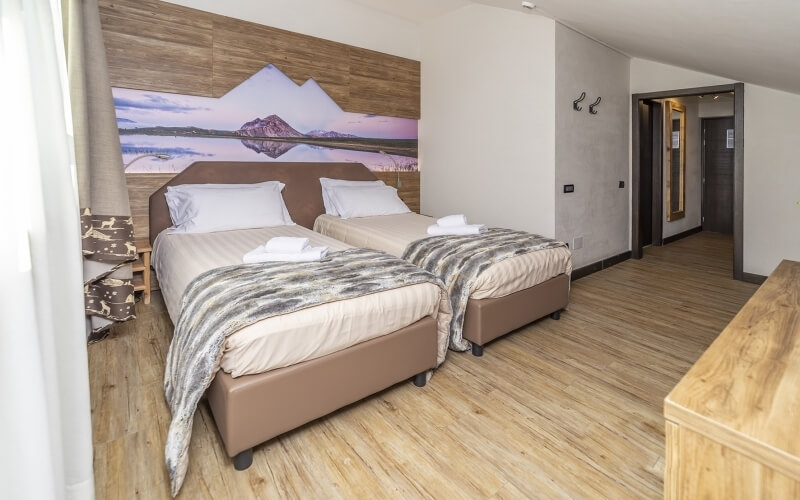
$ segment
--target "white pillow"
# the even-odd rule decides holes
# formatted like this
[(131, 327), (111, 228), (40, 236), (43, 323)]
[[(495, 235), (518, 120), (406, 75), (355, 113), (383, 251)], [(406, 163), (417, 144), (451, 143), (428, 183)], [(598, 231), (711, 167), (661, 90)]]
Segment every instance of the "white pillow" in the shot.
[(197, 189), (207, 189), (211, 188), (220, 189), (243, 189), (265, 187), (271, 187), (278, 186), (282, 190), (286, 185), (279, 181), (265, 181), (258, 183), (235, 184), (217, 183), (191, 184), (183, 184), (167, 187), (167, 191), (183, 191), (181, 192), (191, 191)]
[(344, 219), (362, 217), (408, 213), (412, 211), (399, 199), (396, 188), (385, 185), (381, 186), (367, 186), (359, 187), (343, 186), (331, 188), (330, 193), (334, 204), (340, 217)]
[(335, 187), (350, 186), (348, 187), (365, 186), (381, 186), (385, 185), (383, 181), (378, 180), (374, 181), (354, 181), (338, 179), (320, 178), (322, 189), (323, 204), (328, 215), (339, 215), (338, 211), (331, 197), (330, 190)]
[[(182, 205), (189, 199), (180, 194), (189, 194), (198, 189), (231, 189), (236, 190), (240, 189), (267, 188), (283, 190), (286, 185), (279, 181), (265, 181), (265, 182), (250, 184), (186, 184), (174, 186), (168, 186), (166, 196), (170, 213), (174, 226), (180, 225), (187, 217), (187, 208)], [(286, 225), (295, 225), (282, 198), (281, 201), (283, 212), (283, 216)], [(169, 193), (173, 193), (172, 197)]]
[(184, 192), (175, 192), (169, 193), (182, 203), (177, 217), (188, 215), (188, 219), (183, 220), (173, 228), (175, 232), (190, 233), (199, 233), (286, 225), (286, 221), (283, 214), (285, 206), (278, 185), (233, 189), (203, 188), (190, 189)]
[(173, 227), (181, 226), (194, 216), (193, 208), (189, 202), (190, 196), (186, 193), (178, 191), (170, 191), (169, 186), (165, 196), (171, 219), (173, 223)]

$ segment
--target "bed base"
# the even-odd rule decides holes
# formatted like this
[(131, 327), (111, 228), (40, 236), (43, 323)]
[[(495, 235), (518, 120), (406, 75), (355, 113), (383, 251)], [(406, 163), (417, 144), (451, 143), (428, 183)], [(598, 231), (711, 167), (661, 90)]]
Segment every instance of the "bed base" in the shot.
[(536, 285), (500, 298), (468, 299), (463, 330), (463, 337), (472, 342), (472, 354), (479, 357), (483, 355), (485, 344), (531, 322), (548, 315), (555, 320), (560, 319), (560, 311), (568, 305), (570, 279), (568, 275), (562, 274)]
[(415, 385), (424, 387), (428, 371), (436, 367), (437, 349), (437, 321), (429, 316), (396, 332), (373, 339), (323, 357), (260, 374), (234, 378), (222, 371), (218, 372), (207, 393), (208, 402), (228, 456), (232, 457), (236, 470), (245, 470), (252, 462), (253, 447), (281, 434), (412, 377)]

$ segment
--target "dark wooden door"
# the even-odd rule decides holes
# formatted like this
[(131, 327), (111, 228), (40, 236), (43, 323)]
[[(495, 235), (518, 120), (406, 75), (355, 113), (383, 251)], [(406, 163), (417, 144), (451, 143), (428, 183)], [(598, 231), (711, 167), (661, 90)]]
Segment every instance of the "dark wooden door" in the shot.
[(733, 234), (733, 197), (734, 175), (734, 143), (733, 139), (734, 121), (733, 117), (703, 119), (703, 224), (704, 230), (728, 234)]
[(642, 247), (653, 244), (652, 231), (652, 197), (653, 193), (652, 170), (652, 136), (651, 103), (648, 101), (639, 101), (639, 109), (640, 143), (639, 147), (640, 161), (640, 182), (639, 191), (640, 195), (639, 206), (639, 221)]

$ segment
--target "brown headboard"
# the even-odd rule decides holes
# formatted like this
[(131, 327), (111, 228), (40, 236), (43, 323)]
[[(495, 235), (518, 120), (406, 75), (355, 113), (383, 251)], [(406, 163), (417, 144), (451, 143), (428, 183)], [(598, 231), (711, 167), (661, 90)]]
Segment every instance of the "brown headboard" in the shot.
[(172, 225), (165, 197), (167, 186), (186, 184), (218, 183), (222, 184), (253, 183), (275, 180), (283, 182), (286, 186), (282, 193), (288, 210), (295, 223), (311, 229), (317, 217), (325, 212), (321, 192), (320, 177), (354, 180), (377, 180), (376, 176), (363, 165), (359, 163), (245, 162), (195, 162), (154, 192), (149, 199), (149, 236), (151, 244), (160, 232)]

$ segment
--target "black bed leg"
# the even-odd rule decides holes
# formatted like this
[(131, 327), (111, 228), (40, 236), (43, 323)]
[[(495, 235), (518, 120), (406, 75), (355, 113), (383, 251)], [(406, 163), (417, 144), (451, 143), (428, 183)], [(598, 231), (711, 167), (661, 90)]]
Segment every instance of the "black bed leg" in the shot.
[(418, 374), (413, 377), (413, 382), (415, 386), (419, 387), (423, 387), (426, 385), (427, 381), (427, 372), (423, 372)]
[(251, 448), (237, 454), (233, 459), (234, 466), (237, 471), (242, 471), (247, 469), (251, 466), (253, 459), (253, 449)]
[(483, 356), (484, 348), (484, 347), (475, 343), (472, 343), (472, 354), (477, 357), (479, 357)]
[(560, 320), (560, 315), (561, 311), (559, 310), (554, 312), (549, 315), (553, 320)]

